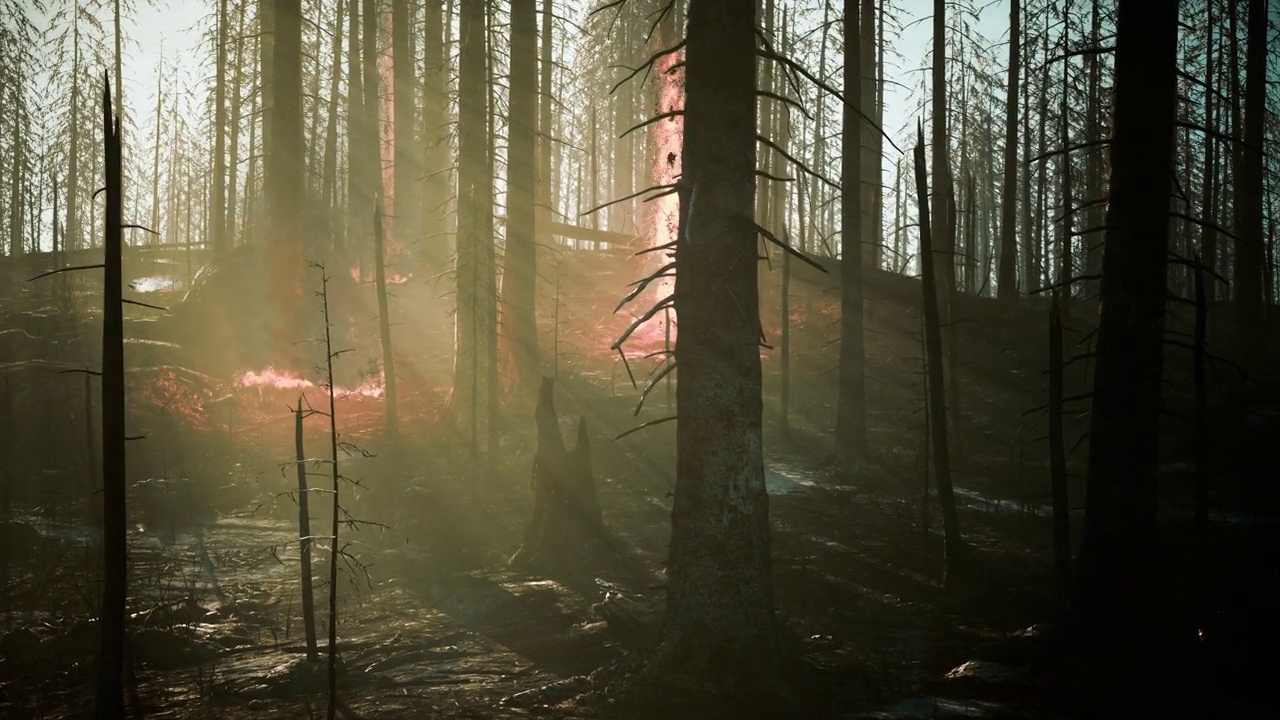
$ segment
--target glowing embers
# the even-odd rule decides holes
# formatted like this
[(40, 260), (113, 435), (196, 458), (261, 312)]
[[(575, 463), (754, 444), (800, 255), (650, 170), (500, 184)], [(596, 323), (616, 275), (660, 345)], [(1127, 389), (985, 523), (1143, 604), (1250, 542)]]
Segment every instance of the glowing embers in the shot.
[[(299, 374), (285, 370), (279, 370), (272, 366), (268, 366), (259, 371), (247, 371), (236, 377), (236, 386), (246, 388), (257, 388), (261, 391), (276, 391), (296, 393), (318, 388), (319, 384)], [(380, 374), (376, 379), (370, 379), (353, 388), (343, 388), (335, 385), (335, 393), (338, 398), (354, 396), (373, 398), (381, 398), (385, 392), (382, 378)]]

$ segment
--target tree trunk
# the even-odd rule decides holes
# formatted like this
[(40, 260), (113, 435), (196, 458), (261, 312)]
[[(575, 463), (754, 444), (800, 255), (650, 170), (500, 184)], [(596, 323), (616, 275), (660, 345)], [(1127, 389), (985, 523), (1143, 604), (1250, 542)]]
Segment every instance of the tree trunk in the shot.
[(1053, 534), (1052, 539), (1057, 595), (1061, 606), (1065, 607), (1069, 600), (1071, 565), (1070, 516), (1063, 420), (1064, 413), (1063, 370), (1063, 329), (1058, 293), (1054, 292), (1051, 300), (1049, 326), (1049, 438)]
[(365, 126), (363, 107), (364, 101), (360, 13), (359, 0), (350, 0), (347, 45), (347, 95), (346, 99), (347, 141), (347, 195), (345, 211), (346, 236), (344, 245), (351, 249), (356, 248), (364, 227), (363, 216), (357, 209), (370, 207), (369, 190), (365, 182), (368, 159), (364, 152), (365, 140), (368, 130)]
[(1266, 91), (1267, 0), (1249, 0), (1246, 55), (1246, 74), (1244, 95), (1243, 142), (1239, 149), (1240, 169), (1237, 177), (1234, 231), (1239, 238), (1234, 258), (1233, 275), (1235, 289), (1236, 331), (1240, 344), (1239, 350), (1249, 357), (1253, 356), (1261, 345), (1265, 309), (1262, 283), (1265, 260), (1263, 229), (1263, 149)]
[(68, 169), (66, 183), (67, 187), (66, 218), (64, 233), (64, 247), (68, 250), (79, 250), (83, 243), (78, 211), (80, 131), (78, 118), (79, 100), (79, 80), (80, 70), (78, 13), (75, 13), (73, 19), (74, 26), (72, 78), (69, 126)]
[[(1213, 272), (1216, 267), (1217, 249), (1217, 232), (1214, 228), (1218, 221), (1219, 140), (1214, 137), (1208, 137), (1205, 144), (1202, 172), (1202, 186), (1201, 235), (1199, 252), (1201, 265)], [(1214, 90), (1216, 73), (1214, 50), (1214, 24), (1213, 3), (1207, 5), (1208, 16), (1206, 26), (1209, 30), (1207, 37), (1205, 86)], [(1205, 100), (1205, 127), (1216, 133), (1218, 129), (1221, 110), (1213, 92), (1207, 92)], [(1216, 298), (1216, 282), (1210, 277), (1211, 284), (1206, 287), (1206, 302)]]
[(1210, 433), (1208, 426), (1207, 367), (1207, 330), (1208, 302), (1206, 292), (1204, 267), (1198, 264), (1194, 270), (1195, 322), (1193, 340), (1193, 380), (1195, 411), (1194, 484), (1194, 523), (1197, 534), (1202, 542), (1206, 539), (1208, 524), (1208, 488)]
[(679, 197), (684, 220), (677, 246), (676, 310), (681, 324), (676, 350), (680, 376), (677, 386), (677, 472), (668, 568), (668, 601), (661, 642), (650, 667), (658, 672), (704, 678), (700, 692), (737, 703), (762, 702), (753, 708), (760, 713), (786, 693), (766, 692), (778, 685), (783, 664), (774, 623), (767, 493), (764, 482), (761, 426), (762, 416), (757, 273), (757, 233), (752, 222), (756, 164), (754, 7), (735, 0), (693, 0), (689, 6), (686, 54), (683, 178)]
[(537, 74), (537, 8), (534, 0), (511, 0), (511, 53), (507, 177), (507, 207), (506, 246), (503, 258), (502, 307), (503, 334), (510, 347), (510, 378), (516, 397), (532, 396), (533, 381), (540, 374), (536, 317), (536, 203), (537, 181), (536, 166), (538, 91)]
[(121, 242), (123, 218), (122, 214), (120, 121), (113, 111), (109, 82), (103, 97), (106, 185), (104, 219), (104, 267), (102, 379), (103, 525), (103, 560), (104, 576), (100, 622), (100, 651), (97, 671), (96, 718), (124, 718), (123, 685), (127, 579), (126, 525), (125, 398)]
[[(1060, 140), (1063, 151), (1060, 156), (1061, 167), (1062, 219), (1059, 255), (1060, 266), (1058, 282), (1061, 286), (1058, 295), (1062, 315), (1069, 319), (1072, 314), (1072, 291), (1074, 270), (1072, 261), (1073, 227), (1072, 219), (1074, 211), (1072, 178), (1073, 172), (1072, 154), (1066, 150), (1071, 143), (1068, 100), (1070, 84), (1069, 72), (1070, 60), (1062, 60), (1063, 64), (1060, 110)], [(1062, 5), (1063, 30), (1062, 35), (1063, 53), (1067, 52), (1069, 45), (1069, 1)]]
[(398, 422), (395, 367), (393, 354), (385, 275), (383, 222), (381, 197), (375, 204), (373, 225), (374, 231), (374, 248), (375, 278), (379, 324), (379, 337), (382, 356), (387, 435), (394, 439), (398, 433)]
[(312, 541), (309, 511), (309, 494), (304, 447), (304, 410), (303, 399), (299, 396), (299, 404), (295, 412), (295, 443), (298, 496), (301, 602), (307, 655), (307, 659), (313, 663), (319, 660), (315, 625), (314, 600), (312, 577)]
[(234, 64), (234, 76), (230, 101), (229, 160), (228, 188), (225, 226), (229, 235), (227, 244), (228, 248), (234, 246), (238, 234), (237, 217), (239, 162), (239, 144), (242, 109), (243, 105), (242, 94), (242, 64), (245, 8), (246, 2), (241, 2), (239, 7), (235, 40), (236, 50)]
[(1177, 3), (1152, 4), (1138, 0), (1119, 0), (1115, 68), (1115, 106), (1111, 150), (1111, 174), (1091, 419), (1086, 514), (1077, 566), (1075, 604), (1084, 628), (1109, 642), (1123, 636), (1141, 643), (1154, 618), (1149, 614), (1156, 514), (1156, 484), (1169, 223), (1167, 178), (1171, 176), (1176, 89)]
[(278, 314), (276, 347), (289, 354), (295, 352), (295, 339), (288, 333), (298, 326), (298, 299), (303, 265), (299, 260), (305, 255), (301, 222), (306, 179), (303, 134), (301, 64), (302, 55), (301, 34), (302, 20), (298, 4), (277, 3), (273, 14), (274, 32), (271, 61), (274, 114), (270, 128), (269, 145), (265, 154), (264, 178), (268, 223), (271, 233), (267, 248), (273, 300)]
[(462, 409), (462, 399), (469, 398), (470, 409), (461, 417), (472, 426), (474, 451), (478, 384), (480, 315), (479, 310), (481, 244), (491, 240), (483, 232), (482, 186), (485, 181), (485, 144), (487, 108), (485, 97), (485, 25), (483, 0), (460, 0), (459, 10), (458, 151), (458, 216), (456, 272), (455, 352), (451, 408)]
[[(1102, 244), (1103, 234), (1101, 228), (1104, 219), (1103, 186), (1103, 149), (1094, 147), (1087, 150), (1088, 155), (1085, 200), (1089, 205), (1084, 222), (1086, 231), (1081, 238), (1084, 245), (1085, 274), (1088, 278), (1083, 283), (1086, 298), (1096, 296), (1099, 285), (1097, 278), (1101, 272), (1103, 249)], [(1086, 57), (1088, 72), (1088, 95), (1086, 141), (1097, 142), (1103, 139), (1101, 64), (1095, 53)], [(1092, 0), (1091, 45), (1098, 47), (1101, 21), (1098, 0)]]
[(450, 186), (452, 160), (449, 145), (449, 118), (446, 97), (447, 66), (445, 59), (446, 46), (443, 39), (442, 4), (441, 0), (427, 0), (424, 18), (424, 54), (422, 116), (425, 179), (422, 183), (423, 240), (420, 258), (426, 274), (433, 275), (443, 271), (446, 267), (452, 244), (445, 218), (451, 193)]
[[(838, 463), (846, 464), (856, 458), (865, 458), (867, 453), (863, 290), (862, 213), (865, 196), (860, 191), (862, 177), (861, 126), (861, 53), (856, 43), (848, 42), (845, 46), (845, 107), (843, 112), (841, 174), (842, 197), (840, 281), (841, 285), (841, 330), (839, 361), (839, 382), (835, 440)], [(844, 33), (846, 38), (860, 38), (857, 0), (846, 0), (844, 11)]]
[(391, 4), (393, 81), (392, 93), (393, 103), (394, 183), (392, 200), (394, 217), (390, 225), (392, 238), (402, 244), (418, 237), (417, 221), (420, 216), (415, 199), (417, 195), (412, 189), (420, 172), (415, 139), (414, 59), (410, 44), (410, 28), (411, 20), (409, 0), (393, 0)]
[(342, 217), (338, 213), (339, 200), (337, 190), (337, 140), (338, 100), (340, 92), (344, 6), (343, 0), (337, 0), (332, 46), (332, 59), (328, 108), (325, 130), (321, 190), (321, 207), (327, 222), (329, 234), (329, 247), (335, 248), (340, 246), (337, 218)]
[(15, 105), (13, 109), (13, 145), (14, 149), (11, 181), (10, 186), (10, 226), (8, 256), (15, 257), (22, 254), (24, 250), (22, 240), (22, 190), (21, 179), (24, 175), (23, 168), (23, 151), (25, 147), (24, 136), (21, 130), (21, 107)]
[(1015, 218), (1017, 210), (1016, 192), (1018, 176), (1017, 172), (1018, 112), (1021, 41), (1020, 18), (1020, 0), (1011, 0), (1010, 15), (1010, 36), (1008, 62), (1003, 180), (1001, 199), (1001, 245), (998, 282), (998, 295), (1001, 300), (1014, 301), (1018, 299)]
[[(925, 341), (928, 376), (927, 382), (929, 395), (928, 410), (931, 443), (938, 499), (943, 514), (945, 566), (944, 582), (951, 583), (958, 578), (961, 565), (961, 542), (950, 474), (950, 462), (946, 420), (941, 321), (930, 215), (928, 181), (925, 165), (923, 130), (919, 129), (915, 156), (915, 169), (920, 220), (920, 251), (924, 309)], [(940, 197), (935, 187), (934, 198)]]
[(215, 103), (212, 193), (210, 213), (212, 213), (211, 232), (212, 249), (216, 255), (226, 251), (226, 217), (225, 213), (226, 197), (226, 129), (227, 121), (226, 98), (226, 52), (228, 15), (227, 0), (219, 0), (215, 36), (217, 47), (216, 52)]

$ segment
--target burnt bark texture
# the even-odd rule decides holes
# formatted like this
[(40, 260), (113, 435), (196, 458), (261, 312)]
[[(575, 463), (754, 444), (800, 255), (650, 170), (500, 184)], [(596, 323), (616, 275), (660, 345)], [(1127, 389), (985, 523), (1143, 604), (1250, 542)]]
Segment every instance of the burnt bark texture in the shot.
[[(943, 357), (940, 302), (936, 272), (937, 263), (933, 243), (928, 184), (925, 162), (923, 130), (920, 129), (914, 156), (920, 219), (920, 250), (923, 292), (923, 311), (927, 376), (929, 429), (938, 499), (942, 511), (944, 527), (945, 579), (949, 582), (955, 579), (960, 570), (961, 541), (951, 479), (951, 467), (945, 407), (946, 403)], [(936, 188), (934, 198), (938, 197)]]
[(422, 181), (422, 237), (420, 258), (428, 275), (435, 275), (445, 269), (452, 245), (445, 216), (450, 196), (451, 161), (448, 143), (448, 135), (450, 119), (446, 112), (446, 99), (445, 94), (447, 70), (445, 59), (443, 8), (442, 0), (426, 0), (424, 11), (422, 98), (421, 104), (424, 177)]
[[(842, 189), (841, 230), (842, 246), (840, 264), (841, 299), (841, 328), (839, 360), (839, 385), (835, 436), (837, 460), (843, 464), (866, 455), (866, 414), (863, 279), (863, 212), (866, 195), (860, 190), (863, 179), (863, 159), (860, 144), (862, 124), (862, 53), (857, 42), (847, 42), (845, 46), (845, 104), (842, 129), (841, 185)], [(846, 0), (844, 11), (844, 34), (846, 38), (860, 38), (858, 0)]]
[(302, 109), (301, 36), (302, 17), (298, 3), (274, 3), (274, 27), (271, 60), (274, 113), (269, 130), (264, 179), (270, 234), (268, 270), (270, 274), (271, 304), (279, 314), (272, 335), (280, 346), (291, 352), (295, 352), (296, 330), (300, 323), (297, 317), (304, 252), (303, 234), (300, 225), (306, 177)]
[[(756, 47), (754, 7), (738, 0), (692, 0), (688, 13), (683, 175), (680, 190), (681, 232), (678, 238), (675, 301), (680, 330), (675, 351), (678, 368), (677, 471), (668, 567), (668, 604), (659, 645), (645, 672), (705, 703), (714, 702), (741, 710), (736, 716), (782, 717), (794, 712), (792, 695), (780, 687), (802, 664), (786, 656), (774, 618), (773, 586), (770, 569), (769, 503), (764, 481), (757, 269), (757, 234), (754, 226)], [(661, 702), (678, 702), (673, 695), (665, 695)]]
[(393, 73), (392, 87), (393, 107), (394, 158), (392, 208), (395, 217), (390, 225), (392, 239), (404, 244), (416, 237), (418, 220), (416, 194), (412, 189), (420, 173), (417, 157), (418, 145), (414, 140), (415, 101), (414, 94), (414, 58), (410, 41), (411, 7), (409, 0), (393, 0), (391, 6)]
[(1162, 347), (1165, 318), (1169, 183), (1161, 179), (1171, 177), (1175, 114), (1178, 4), (1120, 0), (1118, 7), (1115, 71), (1115, 104), (1111, 154), (1110, 204), (1107, 215), (1089, 447), (1086, 512), (1077, 564), (1074, 604), (1082, 625), (1093, 637), (1140, 641), (1151, 625), (1151, 585), (1156, 515), (1156, 480), (1162, 373)]
[(319, 658), (316, 635), (312, 573), (312, 539), (309, 509), (309, 494), (304, 443), (304, 400), (300, 396), (298, 406), (295, 412), (295, 446), (298, 495), (300, 572), (301, 598), (301, 608), (308, 661), (318, 662)]
[(1003, 182), (1001, 200), (1001, 232), (997, 290), (999, 299), (1012, 302), (1018, 298), (1016, 242), (1017, 183), (1018, 105), (1019, 100), (1021, 17), (1020, 0), (1012, 0), (1010, 4), (1010, 34), (1008, 64), (1003, 171)]
[(480, 268), (482, 244), (491, 240), (483, 231), (483, 187), (486, 172), (485, 137), (487, 125), (484, 6), (482, 0), (461, 0), (459, 7), (459, 25), (460, 39), (458, 94), (458, 191), (456, 276), (455, 349), (453, 391), (449, 407), (461, 410), (465, 401), (469, 408), (462, 417), (474, 427), (478, 404), (480, 312), (479, 295), (482, 291)]
[(104, 220), (104, 281), (102, 367), (103, 557), (104, 574), (100, 620), (100, 647), (98, 660), (95, 717), (100, 718), (124, 718), (123, 688), (124, 646), (127, 580), (126, 526), (125, 399), (121, 243), (123, 222), (120, 121), (113, 111), (109, 82), (103, 96), (104, 162), (106, 181)]
[(560, 422), (554, 406), (554, 380), (543, 377), (534, 414), (537, 432), (537, 445), (532, 472), (531, 486), (535, 500), (534, 513), (521, 546), (509, 561), (510, 566), (521, 569), (560, 570), (579, 568), (595, 570), (611, 559), (615, 549), (613, 536), (603, 521), (592, 472), (591, 451), (586, 418), (580, 418), (577, 427), (577, 440), (572, 450), (566, 447), (560, 429)]
[(511, 0), (511, 54), (508, 156), (508, 220), (502, 284), (502, 318), (505, 341), (508, 345), (510, 378), (516, 390), (516, 398), (532, 394), (532, 385), (539, 372), (535, 292), (535, 223), (537, 116), (538, 105), (537, 50), (537, 10), (534, 0)]
[[(216, 44), (215, 111), (214, 125), (215, 141), (213, 153), (213, 176), (211, 217), (211, 243), (214, 251), (219, 253), (226, 249), (226, 128), (227, 124), (226, 103), (226, 53), (228, 13), (227, 8), (227, 0), (219, 0), (216, 31)], [(158, 223), (153, 222), (153, 230)]]

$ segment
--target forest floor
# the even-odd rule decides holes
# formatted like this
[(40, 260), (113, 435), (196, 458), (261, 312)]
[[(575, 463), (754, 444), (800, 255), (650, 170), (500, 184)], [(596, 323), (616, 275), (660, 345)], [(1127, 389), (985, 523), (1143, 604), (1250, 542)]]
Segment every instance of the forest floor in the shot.
[[(766, 476), (770, 493), (775, 601), (784, 625), (797, 636), (828, 693), (819, 703), (832, 718), (1076, 717), (1060, 682), (1036, 659), (1054, 611), (1046, 455), (1034, 408), (1043, 403), (1044, 333), (1037, 310), (986, 317), (976, 308), (964, 327), (963, 450), (956, 476), (966, 582), (945, 588), (940, 517), (932, 501), (922, 503), (926, 475), (914, 284), (894, 279), (875, 287), (870, 305), (868, 380), (872, 454), (857, 466), (835, 474), (829, 467), (834, 354), (829, 347), (834, 295), (818, 284), (794, 307), (792, 414), (785, 432), (779, 420), (777, 361), (765, 356)], [(393, 443), (376, 431), (376, 398), (353, 397), (349, 436), (372, 453), (344, 459), (344, 473), (362, 482), (344, 489), (344, 507), (378, 524), (342, 530), (360, 564), (343, 566), (338, 602), (339, 714), (349, 718), (450, 718), (589, 717), (561, 703), (587, 689), (591, 672), (642, 652), (649, 637), (604, 623), (594, 606), (609, 598), (645, 620), (659, 618), (674, 477), (674, 430), (666, 424), (615, 440), (634, 424), (667, 415), (661, 390), (638, 415), (624, 368), (605, 352), (563, 356), (556, 402), (564, 422), (588, 418), (600, 506), (626, 548), (616, 563), (533, 575), (508, 571), (506, 561), (519, 546), (532, 511), (533, 424), (529, 415), (508, 417), (496, 434), (495, 454), (483, 472), (472, 472), (466, 434), (434, 424), (449, 366), (443, 329), (405, 351), (426, 381), (409, 388), (404, 437)], [(132, 488), (129, 706), (135, 716), (159, 718), (317, 718), (325, 709), (325, 675), (307, 662), (300, 615), (291, 421), (283, 408), (299, 390), (257, 391), (254, 407), (274, 409), (226, 419), (229, 441), (191, 443), (180, 472), (148, 472)], [(84, 501), (20, 502), (6, 528), (13, 552), (0, 602), (0, 717), (80, 718), (91, 712), (98, 571)], [(1266, 678), (1248, 658), (1273, 631), (1280, 529), (1267, 510), (1221, 499), (1214, 510), (1218, 589), (1211, 604), (1217, 624), (1187, 629), (1190, 663), (1216, 672), (1180, 675), (1160, 704), (1164, 717), (1264, 717)], [(1186, 514), (1185, 458), (1171, 451), (1163, 476), (1162, 498), (1175, 525)], [(326, 648), (327, 552), (315, 561), (321, 656)], [(1073, 507), (1082, 507), (1083, 450), (1072, 455)], [(565, 335), (585, 346), (599, 325), (583, 321)], [(313, 533), (326, 533), (328, 514), (313, 506)], [(1075, 415), (1068, 422), (1071, 444), (1086, 425)], [(193, 422), (188, 432), (199, 437), (222, 432)], [(311, 427), (307, 442), (314, 452), (324, 434)], [(311, 482), (326, 483), (324, 468), (315, 467)]]

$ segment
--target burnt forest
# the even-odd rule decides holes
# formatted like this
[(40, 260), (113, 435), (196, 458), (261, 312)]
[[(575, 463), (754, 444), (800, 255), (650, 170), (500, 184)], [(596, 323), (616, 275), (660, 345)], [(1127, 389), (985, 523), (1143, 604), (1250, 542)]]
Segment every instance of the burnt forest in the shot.
[(1280, 178), (1280, 0), (0, 0), (0, 717), (18, 719), (431, 718), (608, 720), (1274, 718), (1280, 613)]

